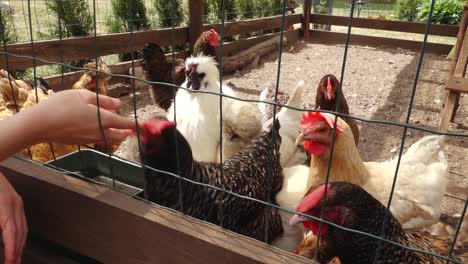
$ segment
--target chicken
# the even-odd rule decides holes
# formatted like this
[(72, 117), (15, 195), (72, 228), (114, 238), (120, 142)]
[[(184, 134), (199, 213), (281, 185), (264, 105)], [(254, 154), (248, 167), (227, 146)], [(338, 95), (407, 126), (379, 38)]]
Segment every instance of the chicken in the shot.
[[(173, 176), (146, 168), (146, 166), (159, 170), (179, 175), (185, 179), (216, 187), (242, 195), (276, 204), (274, 199), (275, 195), (281, 188), (283, 180), (281, 166), (279, 162), (279, 147), (281, 140), (278, 131), (280, 122), (275, 122), (275, 126), (265, 131), (242, 151), (223, 163), (221, 172), (220, 165), (216, 163), (205, 163), (195, 161), (189, 143), (179, 131), (175, 129), (174, 123), (163, 117), (156, 117), (142, 124), (142, 162), (145, 166), (145, 182), (144, 194), (146, 199), (164, 206), (180, 211), (193, 217), (219, 225), (225, 228), (262, 241), (270, 242), (282, 232), (281, 219), (276, 208), (271, 207), (246, 199), (239, 198), (225, 192), (202, 186), (186, 181), (181, 181)], [(265, 239), (265, 228), (268, 228), (267, 237)], [(270, 192), (267, 187), (271, 183)]]
[[(98, 91), (99, 94), (106, 95), (109, 89), (109, 80), (111, 76), (107, 74), (111, 73), (109, 69), (103, 62), (97, 62), (97, 70), (105, 73), (97, 73), (91, 70), (86, 70), (79, 80), (72, 86), (72, 89), (86, 89), (94, 92)], [(96, 62), (92, 62), (85, 65), (84, 64), (84, 68), (96, 69)]]
[[(447, 183), (446, 175), (447, 171), (447, 162), (440, 145), (445, 138), (441, 136), (427, 136), (412, 144), (401, 158), (395, 189), (390, 209), (395, 217), (400, 221), (405, 229), (412, 228), (419, 228), (433, 224), (438, 221), (441, 213), (441, 202), (444, 195)], [(388, 202), (396, 168), (397, 158), (382, 162), (362, 162), (353, 140), (353, 136), (350, 128), (342, 119), (338, 117), (337, 131), (330, 173), (330, 181), (345, 181), (360, 185), (382, 203), (386, 205)], [(307, 152), (313, 154), (307, 182), (307, 190), (324, 183), (326, 177), (335, 115), (309, 112), (302, 120), (302, 132), (297, 139), (298, 143), (304, 141), (304, 146)], [(296, 196), (293, 200), (299, 199)]]
[(22, 80), (18, 80), (14, 78), (11, 74), (6, 71), (7, 70), (0, 69), (0, 78), (5, 78), (8, 80), (12, 80), (10, 81), (15, 82), (15, 84), (23, 89), (27, 90), (31, 90), (32, 88), (31, 84)]
[(203, 32), (199, 37), (195, 43), (194, 46), (193, 50), (192, 55), (196, 56), (200, 54), (202, 54), (206, 56), (210, 56), (216, 58), (216, 48), (215, 48), (218, 44), (220, 38), (218, 34), (214, 29), (210, 29), (210, 30)]
[[(190, 90), (190, 91), (183, 89), (179, 90), (176, 97), (176, 104), (173, 104), (168, 110), (167, 117), (174, 122), (174, 112), (176, 112), (177, 127), (180, 132), (184, 136), (191, 146), (195, 161), (214, 162), (219, 161), (220, 141), (221, 143), (220, 132), (220, 101), (219, 96), (213, 94), (192, 92), (193, 91), (212, 92), (219, 93), (221, 90), (217, 65), (213, 58), (202, 55), (188, 58), (186, 62), (186, 71), (187, 79), (181, 86)], [(229, 154), (233, 155), (236, 150), (241, 149), (240, 145), (246, 146), (253, 138), (258, 136), (261, 129), (261, 117), (259, 111), (254, 107), (248, 103), (224, 97), (222, 105), (223, 109), (223, 116), (222, 131), (224, 135), (223, 140), (223, 160), (230, 158)], [(225, 95), (235, 96), (234, 91), (229, 87), (223, 84), (222, 91)], [(232, 150), (226, 149), (230, 147)]]
[[(325, 223), (320, 224), (320, 222), (309, 217), (296, 214), (291, 220), (292, 225), (302, 223), (304, 227), (310, 230), (316, 235), (320, 232), (321, 238), (317, 254), (319, 263), (326, 263), (336, 256), (343, 264), (355, 263), (446, 263), (443, 259), (428, 254), (407, 249), (364, 235), (345, 230)], [(386, 209), (380, 202), (358, 185), (346, 182), (334, 182), (327, 185), (321, 185), (306, 196), (297, 207), (297, 212), (319, 218), (322, 214), (324, 220), (346, 228), (365, 232), (380, 237)], [(388, 213), (385, 231), (383, 238), (390, 240), (408, 247), (415, 248), (444, 256), (448, 255), (451, 243), (451, 239), (447, 237), (433, 236), (426, 232), (406, 231), (392, 214)], [(376, 253), (379, 243), (381, 244), (378, 256), (375, 262)], [(305, 249), (299, 249), (295, 252), (305, 252)], [(456, 247), (455, 255), (460, 252)]]
[[(316, 248), (317, 244), (317, 236), (316, 236), (312, 234), (307, 236), (306, 236), (296, 249), (294, 250), (294, 254), (296, 254), (305, 257), (309, 259), (315, 259)], [(326, 263), (330, 264), (341, 264), (341, 263), (338, 257), (334, 257), (328, 262)], [(323, 251), (320, 251), (316, 253), (323, 253)], [(324, 257), (325, 256), (320, 257), (323, 259)], [(296, 226), (298, 225), (293, 225)]]
[[(331, 111), (336, 111), (337, 97), (337, 92), (340, 84), (337, 78), (333, 74), (328, 74), (323, 77), (320, 81), (316, 93), (316, 109)], [(356, 146), (358, 146), (359, 140), (359, 129), (354, 119), (347, 117), (341, 117), (350, 127), (352, 131), (354, 138)], [(340, 105), (338, 113), (350, 114), (348, 105), (343, 92), (342, 87), (340, 91), (341, 94)]]
[[(172, 57), (166, 57), (161, 47), (154, 43), (148, 43), (143, 47), (141, 65), (146, 80), (153, 82), (160, 82), (172, 84), (179, 86), (185, 81), (184, 64), (184, 60), (180, 59), (175, 59), (174, 63)], [(167, 111), (167, 109), (171, 106), (178, 89), (177, 87), (160, 84), (151, 84), (151, 95), (156, 104), (161, 108)], [(219, 38), (218, 34), (213, 30), (202, 33), (194, 46), (193, 56), (196, 56), (200, 53), (208, 52), (205, 55), (214, 57), (214, 53), (211, 54), (218, 42)], [(173, 76), (173, 63), (174, 65), (174, 79)]]

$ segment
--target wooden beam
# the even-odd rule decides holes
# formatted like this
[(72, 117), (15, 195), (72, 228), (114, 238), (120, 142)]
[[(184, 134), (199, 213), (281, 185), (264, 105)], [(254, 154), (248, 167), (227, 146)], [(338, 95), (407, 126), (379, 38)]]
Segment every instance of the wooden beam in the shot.
[(303, 9), (302, 19), (302, 23), (303, 37), (306, 39), (308, 39), (310, 35), (310, 26), (312, 7), (311, 0), (304, 0)]
[[(423, 43), (419, 41), (397, 39), (380, 37), (369, 36), (352, 34), (350, 38), (350, 44), (354, 45), (358, 45), (380, 47), (399, 48), (403, 48), (418, 51), (421, 49)], [(344, 44), (346, 37), (346, 33), (331, 32), (325, 31), (315, 30), (311, 30), (314, 37), (310, 39), (310, 42), (315, 43), (338, 44)], [(451, 45), (435, 43), (429, 43), (428, 41), (426, 51), (427, 52), (438, 54), (448, 54), (453, 46)]]
[[(352, 24), (353, 28), (363, 28), (374, 29), (403, 32), (424, 34), (426, 26), (426, 23), (421, 23), (401, 21), (386, 20), (362, 18), (354, 17)], [(349, 17), (317, 14), (312, 14), (310, 19), (311, 23), (320, 24), (329, 24), (341, 26), (349, 26)], [(431, 24), (429, 34), (433, 35), (444, 36), (456, 37), (458, 29), (458, 26), (434, 24)]]
[[(53, 90), (57, 92), (63, 90), (70, 89), (75, 82), (82, 76), (84, 71), (78, 71), (74, 72), (65, 73), (63, 77), (63, 85), (62, 82), (62, 75), (60, 74), (51, 76), (44, 78)], [(129, 75), (129, 70), (132, 66), (132, 61), (127, 61), (108, 66), (112, 74), (120, 74)], [(117, 83), (128, 82), (129, 78), (119, 77), (112, 77), (109, 82), (111, 85)], [(183, 51), (175, 53), (175, 57), (178, 58), (184, 59), (187, 57), (187, 53)], [(135, 67), (139, 67), (142, 60), (135, 60), (134, 63)], [(166, 57), (172, 57), (172, 53), (166, 55)]]
[(457, 34), (457, 40), (455, 45), (455, 49), (452, 63), (451, 64), (449, 72), (449, 76), (451, 76), (454, 74), (458, 59), (461, 49), (463, 41), (465, 38), (466, 33), (468, 29), (468, 4), (465, 4), (464, 9), (464, 11), (461, 22), (459, 26), (459, 30)]
[[(280, 36), (281, 31), (280, 32), (272, 33), (254, 37), (249, 38), (231, 42), (224, 44), (223, 49), (223, 57), (232, 56), (255, 45), (268, 40), (275, 37)], [(288, 39), (288, 44), (294, 43), (300, 38), (300, 34), (301, 30), (299, 29), (295, 29), (293, 30), (289, 30), (284, 32), (284, 36)]]
[(204, 263), (311, 263), (310, 260), (286, 252), (257, 241), (156, 205), (135, 199), (111, 189), (68, 176), (51, 169), (14, 157), (0, 163), (0, 171), (6, 176), (23, 200), (30, 230), (42, 238), (58, 244), (104, 263)]
[[(229, 22), (225, 22), (224, 33), (225, 36), (232, 36), (260, 31), (261, 30), (269, 30), (274, 29), (281, 28), (282, 15), (255, 19), (244, 20)], [(296, 24), (301, 23), (301, 14), (293, 14), (285, 16), (285, 28), (292, 25)], [(221, 29), (221, 23), (217, 23), (215, 24), (207, 24), (203, 25), (203, 31), (214, 29), (219, 33)]]
[[(171, 28), (129, 33), (124, 33), (108, 34), (97, 36), (97, 42), (93, 36), (72, 38), (68, 38), (61, 41), (59, 40), (39, 41), (34, 43), (35, 57), (50, 62), (60, 62), (62, 57), (65, 62), (95, 57), (97, 51), (99, 56), (118, 54), (129, 52), (132, 48), (129, 44), (133, 42), (133, 50), (138, 50), (143, 48), (144, 44), (151, 42), (156, 42), (162, 46), (166, 46), (171, 45), (171, 34), (175, 34), (175, 45), (184, 44), (188, 42), (188, 27), (176, 27), (173, 33)], [(12, 56), (8, 56), (8, 71), (24, 69), (34, 66), (31, 58), (19, 58)], [(21, 43), (17, 44), (7, 45), (6, 51), (16, 55), (31, 56), (31, 47), (30, 43)], [(6, 65), (5, 56), (0, 56), (0, 68), (6, 69)], [(36, 60), (36, 66), (45, 65), (47, 64)], [(0, 46), (0, 51), (4, 51), (3, 46)], [(132, 37), (134, 41), (130, 41)]]
[(447, 90), (464, 93), (468, 93), (468, 78), (460, 77), (451, 77), (447, 82), (446, 86), (446, 90)]
[(204, 7), (203, 9), (204, 1), (202, 0), (188, 0), (189, 10), (189, 39), (191, 50), (191, 52), (196, 41), (202, 32), (203, 21), (204, 11), (203, 13)]
[(441, 122), (439, 128), (440, 131), (444, 132), (448, 131), (449, 123), (455, 109), (455, 105), (457, 97), (457, 93), (450, 91), (447, 97), (445, 102), (444, 107), (442, 110), (441, 117)]

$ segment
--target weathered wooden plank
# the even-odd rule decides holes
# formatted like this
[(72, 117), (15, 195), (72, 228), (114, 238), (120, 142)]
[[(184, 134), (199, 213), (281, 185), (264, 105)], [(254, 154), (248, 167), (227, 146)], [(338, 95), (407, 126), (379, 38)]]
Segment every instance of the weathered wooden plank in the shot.
[[(73, 72), (65, 73), (63, 77), (63, 84), (62, 81), (62, 75), (60, 74), (51, 76), (44, 78), (48, 83), (54, 91), (60, 91), (70, 89), (75, 82), (79, 80), (83, 73), (83, 71)], [(129, 70), (132, 66), (132, 61), (126, 61), (128, 62), (123, 62), (108, 66), (112, 74), (120, 74), (129, 75)], [(112, 84), (124, 82), (128, 82), (128, 78), (120, 77), (112, 77), (108, 83)], [(180, 58), (185, 59), (188, 53), (185, 52), (177, 52), (175, 54), (176, 58)], [(135, 60), (134, 63), (135, 67), (139, 67), (142, 60)], [(172, 57), (172, 54), (166, 54), (166, 57)]]
[(196, 41), (202, 32), (203, 20), (203, 9), (204, 1), (202, 0), (190, 0), (188, 1), (189, 9), (189, 37), (190, 45), (191, 49), (192, 49)]
[(457, 98), (457, 93), (452, 91), (451, 90), (446, 98), (446, 99), (443, 110), (442, 108), (441, 118), (441, 122), (439, 128), (440, 131), (444, 132), (448, 131), (449, 123), (455, 109), (455, 105)]
[[(90, 36), (86, 37), (68, 38), (61, 41), (57, 40), (43, 41), (35, 42), (34, 47), (35, 57), (46, 61), (55, 62), (60, 62), (63, 54), (63, 60), (66, 62), (99, 56), (125, 53), (134, 50), (140, 50), (147, 42), (156, 42), (162, 46), (171, 45), (171, 34), (174, 34), (175, 44), (184, 44), (188, 42), (188, 27), (176, 27), (172, 33), (172, 28), (129, 33), (122, 33), (101, 35), (96, 38)], [(26, 69), (33, 66), (33, 61), (29, 58), (20, 58), (8, 56), (8, 70)], [(17, 55), (31, 56), (31, 44), (29, 43), (7, 45), (7, 52)], [(0, 68), (6, 69), (6, 62), (4, 56), (0, 56)], [(36, 60), (36, 66), (45, 65), (46, 63)], [(5, 51), (2, 45), (0, 51)]]
[[(274, 29), (281, 28), (282, 15), (255, 19), (244, 20), (229, 22), (225, 22), (224, 31), (224, 36), (231, 36), (255, 32), (262, 30), (269, 30)], [(285, 16), (285, 28), (292, 25), (296, 24), (301, 23), (301, 14), (293, 14)], [(216, 24), (205, 24), (203, 27), (203, 31), (205, 31), (214, 28), (217, 32), (221, 32), (221, 22)]]
[[(237, 53), (247, 49), (253, 46), (262, 42), (278, 36), (282, 33), (277, 31), (276, 33), (272, 33), (254, 37), (249, 38), (231, 42), (224, 44), (223, 49), (223, 57), (228, 56), (232, 56)], [(284, 35), (288, 40), (288, 44), (292, 44), (297, 41), (300, 37), (300, 29), (291, 30), (285, 31)], [(220, 50), (217, 50), (217, 54), (218, 52)]]
[[(362, 18), (354, 17), (352, 25), (355, 28), (363, 28), (384, 30), (393, 31), (405, 32), (410, 33), (417, 33), (424, 34), (426, 25), (425, 23), (421, 23), (401, 21), (386, 20)], [(322, 24), (329, 24), (341, 26), (349, 26), (349, 17), (317, 14), (312, 14), (310, 19), (311, 23)], [(431, 24), (429, 34), (434, 35), (456, 37), (458, 30), (458, 26), (434, 24)]]
[(447, 82), (446, 86), (446, 90), (447, 90), (464, 93), (468, 93), (468, 78), (460, 77), (451, 77)]
[[(357, 45), (380, 47), (399, 48), (403, 48), (418, 51), (421, 49), (423, 43), (419, 41), (397, 39), (371, 36), (359, 35), (353, 34), (350, 38), (350, 44)], [(325, 31), (316, 30), (312, 30), (313, 38), (310, 38), (310, 42), (315, 43), (340, 44), (344, 44), (346, 37), (346, 33), (331, 32)], [(426, 53), (427, 52), (438, 54), (448, 54), (453, 46), (451, 45), (435, 43), (427, 43)]]
[(291, 254), (254, 240), (223, 229), (217, 226), (203, 222), (155, 205), (131, 198), (124, 194), (62, 174), (52, 170), (15, 157), (0, 163), (0, 169), (23, 199), (30, 230), (43, 238), (105, 263), (204, 263), (311, 263), (310, 260)]
[(303, 6), (302, 23), (303, 36), (305, 39), (309, 38), (310, 33), (310, 29), (311, 11), (312, 6), (311, 4), (311, 0), (304, 0)]

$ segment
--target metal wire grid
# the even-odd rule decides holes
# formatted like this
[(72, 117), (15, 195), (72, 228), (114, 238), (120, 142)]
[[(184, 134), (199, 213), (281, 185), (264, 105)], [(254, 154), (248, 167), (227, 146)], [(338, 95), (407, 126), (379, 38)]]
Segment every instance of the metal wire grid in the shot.
[[(390, 197), (386, 209), (385, 219), (386, 221), (391, 203), (407, 133), (408, 128), (414, 129), (440, 135), (466, 137), (468, 135), (463, 133), (442, 132), (415, 126), (409, 123), (417, 86), (426, 48), (430, 24), (435, 0), (431, 0), (431, 7), (417, 68), (406, 119), (404, 123), (379, 120), (372, 120), (336, 112), (341, 102), (341, 90), (345, 71), (355, 5), (355, 0), (352, 1), (349, 23), (338, 91), (336, 111), (314, 110), (306, 110), (277, 103), (281, 65), (281, 58), (283, 46), (282, 42), (285, 25), (286, 1), (282, 2), (281, 42), (280, 44), (274, 102), (239, 98), (222, 94), (222, 71), (220, 71), (220, 93), (201, 91), (192, 91), (190, 92), (211, 94), (220, 97), (220, 120), (222, 126), (222, 101), (224, 97), (246, 102), (260, 103), (260, 102), (274, 105), (273, 116), (275, 119), (278, 106), (284, 107), (304, 112), (322, 112), (335, 114), (335, 124), (333, 128), (332, 142), (328, 167), (325, 184), (329, 183), (330, 170), (336, 138), (336, 122), (338, 117), (348, 117), (365, 122), (398, 126), (403, 127), (402, 139)], [(317, 217), (301, 214), (310, 218), (346, 231), (364, 235), (379, 240), (379, 247), (382, 242), (389, 243), (407, 249), (431, 255), (446, 260), (446, 263), (460, 263), (450, 258), (452, 254), (462, 222), (468, 206), (468, 199), (465, 201), (461, 219), (457, 226), (456, 232), (448, 256), (443, 256), (416, 248), (409, 247), (381, 237), (385, 231), (385, 220), (382, 226), (381, 236), (377, 236), (357, 230), (346, 228), (327, 221)], [(6, 66), (8, 71), (8, 56), (33, 60), (33, 67), (34, 79), (36, 79), (35, 62), (39, 61), (48, 65), (59, 65), (62, 70), (62, 86), (63, 84), (63, 71), (65, 67), (75, 70), (86, 70), (82, 68), (64, 64), (63, 55), (63, 46), (60, 47), (61, 55), (61, 62), (48, 61), (34, 57), (34, 43), (32, 33), (32, 16), (29, 16), (29, 28), (32, 52), (31, 56), (25, 56), (9, 53), (3, 31), (2, 36), (4, 51), (0, 51), (5, 56)], [(144, 169), (172, 176), (180, 180), (179, 182), (185, 181), (196, 185), (214, 189), (244, 199), (253, 201), (291, 213), (296, 213), (273, 204), (269, 201), (264, 201), (242, 195), (214, 186), (194, 181), (175, 174), (152, 168), (142, 164), (136, 164)], [(141, 81), (150, 84), (164, 85), (169, 87), (190, 90), (186, 88), (167, 83), (149, 81), (132, 76), (102, 72), (97, 69), (86, 69), (101, 74), (106, 74), (113, 77), (126, 77), (130, 79), (133, 96), (133, 111), (136, 124), (138, 124), (138, 118), (136, 112), (136, 92), (135, 81)], [(50, 164), (43, 164), (46, 166), (97, 184), (104, 185), (103, 183), (87, 178), (76, 172), (68, 171)], [(93, 17), (94, 37), (97, 42), (96, 0), (92, 0), (93, 4)], [(171, 38), (173, 67), (172, 71), (173, 79), (175, 74), (175, 36), (173, 32)], [(100, 130), (103, 136), (106, 149), (109, 149), (100, 117), (100, 108), (97, 112)], [(132, 69), (135, 67), (133, 51), (134, 36), (131, 34)], [(221, 15), (221, 42), (224, 36), (224, 27), (225, 17)], [(28, 14), (31, 14), (31, 0), (27, 0)], [(179, 183), (179, 200), (182, 204), (181, 186)], [(219, 54), (223, 54), (223, 47), (222, 42), (219, 46)], [(224, 14), (225, 6), (224, 0), (221, 0), (222, 12)], [(269, 182), (271, 182), (272, 173), (270, 163), (269, 170)], [(95, 62), (99, 61), (98, 51), (96, 50)], [(137, 125), (137, 138), (139, 142), (140, 131)], [(96, 101), (99, 106), (99, 97), (96, 89)], [(112, 172), (113, 185), (115, 190), (115, 178)], [(220, 127), (220, 137), (222, 143), (222, 127)], [(222, 70), (222, 56), (220, 56), (220, 67)], [(14, 93), (11, 94), (16, 105), (16, 99)], [(265, 241), (269, 238), (265, 229)], [(59, 29), (62, 25), (60, 19), (58, 20)], [(113, 173), (112, 162), (108, 163)], [(172, 22), (172, 32), (176, 26)], [(374, 262), (378, 259), (378, 249)], [(37, 87), (35, 87), (36, 99), (37, 101)], [(268, 191), (271, 192), (271, 186), (268, 186)], [(133, 8), (133, 0), (129, 0)], [(54, 153), (52, 145), (50, 145), (52, 153)], [(222, 160), (222, 152), (220, 152), (220, 160)], [(317, 244), (321, 238), (319, 233)], [(81, 169), (83, 166), (83, 160), (81, 160)], [(113, 155), (109, 154), (109, 161)], [(60, 33), (59, 40), (63, 39)], [(222, 175), (222, 167), (220, 163), (221, 173)], [(325, 198), (327, 193), (325, 188)], [(133, 27), (130, 32), (133, 33)], [(178, 162), (178, 171), (180, 171)]]

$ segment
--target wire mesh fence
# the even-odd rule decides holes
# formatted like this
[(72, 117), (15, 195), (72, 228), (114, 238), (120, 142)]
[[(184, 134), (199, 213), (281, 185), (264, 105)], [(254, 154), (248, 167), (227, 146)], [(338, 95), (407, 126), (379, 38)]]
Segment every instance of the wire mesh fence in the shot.
[[(140, 121), (137, 114), (137, 108), (136, 95), (137, 91), (135, 83), (137, 81), (155, 85), (163, 85), (173, 89), (180, 89), (196, 93), (208, 94), (219, 97), (219, 116), (220, 130), (219, 128), (220, 147), (222, 150), (223, 135), (222, 131), (223, 117), (223, 98), (229, 98), (235, 100), (253, 103), (264, 103), (273, 105), (273, 121), (278, 114), (277, 107), (282, 107), (292, 109), (303, 112), (316, 112), (331, 113), (335, 115), (334, 125), (326, 176), (325, 180), (325, 184), (329, 184), (337, 132), (338, 117), (347, 117), (369, 123), (398, 126), (403, 128), (395, 173), (393, 179), (392, 188), (388, 202), (385, 206), (387, 208), (385, 218), (388, 219), (389, 209), (392, 203), (392, 199), (398, 176), (400, 163), (406, 141), (408, 129), (423, 131), (439, 135), (464, 137), (468, 137), (466, 133), (443, 132), (425, 128), (410, 123), (411, 115), (423, 60), (426, 52), (427, 39), (429, 35), (429, 29), (435, 0), (432, 1), (431, 7), (418, 62), (409, 100), (409, 106), (404, 122), (400, 122), (379, 120), (373, 120), (345, 114), (339, 112), (341, 100), (341, 91), (346, 69), (348, 52), (350, 45), (350, 38), (352, 30), (353, 18), (356, 14), (355, 10), (358, 8), (358, 1), (354, 0), (352, 2), (340, 3), (336, 2), (332, 4), (334, 13), (338, 8), (334, 7), (342, 4), (347, 8), (343, 8), (342, 14), (349, 16), (349, 25), (347, 31), (343, 60), (339, 81), (336, 110), (334, 111), (304, 109), (278, 103), (279, 85), (281, 73), (281, 64), (283, 49), (283, 37), (285, 33), (285, 23), (287, 11), (287, 1), (281, 1), (281, 13), (282, 17), (280, 35), (280, 43), (278, 53), (278, 65), (275, 85), (274, 102), (246, 99), (233, 96), (223, 93), (223, 71), (220, 70), (219, 82), (220, 92), (196, 91), (187, 88), (164, 82), (155, 82), (129, 75), (117, 74), (110, 73), (96, 69), (92, 69), (66, 64), (63, 58), (59, 61), (49, 61), (36, 57), (34, 53), (34, 47), (35, 41), (39, 40), (42, 32), (53, 25), (58, 27), (58, 38), (61, 40), (65, 38), (62, 29), (64, 26), (58, 16), (52, 19), (48, 17), (45, 25), (38, 21), (44, 18), (43, 13), (50, 14), (50, 10), (47, 10), (47, 5), (36, 3), (41, 1), (22, 0), (21, 3), (22, 14), (21, 18), (15, 17), (15, 19), (25, 24), (24, 28), (16, 28), (17, 31), (21, 31), (28, 37), (23, 39), (30, 43), (32, 52), (31, 56), (19, 55), (8, 52), (8, 44), (4, 32), (2, 33), (3, 51), (0, 52), (4, 57), (6, 67), (8, 71), (8, 60), (12, 58), (24, 58), (33, 60), (33, 80), (37, 78), (36, 62), (40, 62), (48, 65), (54, 65), (60, 69), (63, 77), (65, 67), (72, 70), (86, 70), (95, 72), (97, 76), (102, 75), (107, 75), (113, 77), (118, 77), (127, 78), (131, 80), (130, 84), (133, 97), (132, 105), (133, 109), (133, 114), (136, 124)], [(294, 214), (298, 213), (297, 212), (280, 207), (271, 200), (262, 200), (254, 198), (231, 191), (221, 187), (208, 184), (184, 177), (178, 173), (173, 173), (153, 168), (145, 164), (136, 164), (144, 168), (145, 174), (152, 173), (156, 173), (173, 177), (178, 180), (179, 211), (184, 212), (183, 184), (187, 184), (194, 185), (217, 191), (227, 195), (246, 200), (266, 206), (279, 209)], [(380, 235), (371, 234), (358, 230), (346, 228), (334, 223), (322, 219), (324, 210), (321, 210), (321, 214), (319, 218), (309, 215), (299, 214), (320, 222), (320, 225), (325, 224), (349, 232), (363, 235), (379, 241), (379, 248), (384, 243), (389, 243), (402, 248), (435, 256), (444, 261), (454, 263), (460, 263), (451, 258), (452, 253), (462, 222), (468, 204), (468, 200), (465, 198), (463, 211), (461, 213), (461, 219), (457, 226), (456, 234), (452, 240), (451, 248), (449, 254), (445, 256), (431, 252), (412, 247), (384, 238), (387, 225), (384, 219)], [(92, 22), (92, 31), (91, 35), (98, 41), (97, 36), (103, 32), (101, 27), (104, 23), (102, 19), (108, 15), (109, 1), (89, 0)], [(221, 24), (219, 52), (220, 56), (219, 67), (221, 70), (223, 66), (223, 41), (225, 34), (225, 25), (226, 19), (229, 15), (226, 11), (226, 0), (222, 0), (219, 4), (220, 10), (220, 14), (214, 16), (219, 18)], [(76, 171), (69, 171), (51, 164), (45, 165), (61, 171), (67, 174), (87, 180), (97, 184), (103, 183), (82, 176), (85, 165), (84, 159), (80, 158), (80, 170)], [(177, 17), (171, 17), (171, 24), (172, 32), (171, 37), (172, 57), (172, 78), (175, 79), (175, 65), (176, 61), (175, 52), (175, 30)], [(132, 63), (133, 73), (135, 73), (136, 59), (134, 52), (137, 51), (133, 46), (135, 28), (131, 22), (128, 30), (132, 33), (130, 41), (130, 60)], [(107, 156), (107, 164), (113, 182), (112, 185), (116, 189), (115, 169), (112, 160), (116, 158), (111, 152)], [(271, 185), (273, 174), (273, 164), (269, 164), (267, 173), (268, 177), (268, 185), (265, 192), (272, 193)], [(104, 138), (105, 149), (111, 149), (110, 143), (106, 139), (100, 116), (100, 109), (98, 108), (97, 115), (101, 132)], [(390, 3), (376, 3), (373, 5), (378, 12), (386, 10), (390, 12)], [(140, 126), (137, 125), (136, 137), (138, 141), (138, 152), (142, 155), (140, 136)], [(273, 144), (268, 155), (274, 155), (275, 131), (273, 128), (272, 139)], [(101, 60), (99, 50), (95, 51), (96, 56), (91, 60), (97, 63)], [(221, 202), (219, 210), (220, 214), (219, 218), (224, 219), (223, 215), (226, 211)], [(220, 162), (218, 168), (222, 178), (224, 171), (223, 163)], [(268, 238), (268, 225), (265, 229), (264, 241), (268, 241), (272, 238)], [(181, 154), (177, 152), (179, 143), (176, 136), (175, 146), (177, 158)], [(39, 88), (35, 87), (36, 103), (39, 103), (38, 89)], [(51, 143), (50, 148), (53, 155), (53, 160), (56, 160), (55, 152)], [(181, 165), (176, 158), (177, 167), (176, 171), (181, 171)], [(90, 147), (88, 146), (78, 146), (78, 152), (82, 155), (82, 147)], [(99, 98), (97, 88), (96, 90), (96, 97), (97, 105), (99, 105)], [(224, 161), (222, 151), (219, 152), (219, 160)], [(374, 262), (378, 263), (379, 250), (377, 251)], [(321, 236), (319, 232), (317, 245), (319, 245)], [(16, 106), (15, 92), (12, 92), (14, 101)], [(176, 120), (177, 111), (174, 111), (174, 120)], [(130, 0), (131, 6), (134, 7), (134, 1)], [(325, 188), (324, 198), (328, 196)], [(129, 21), (135, 21), (133, 15)], [(174, 105), (177, 105), (177, 100), (174, 98)], [(219, 226), (224, 226), (222, 219)], [(370, 4), (366, 6), (370, 11)], [(10, 79), (10, 85), (12, 88), (12, 80)], [(314, 2), (316, 8), (319, 4)], [(144, 5), (148, 5), (147, 0)], [(3, 11), (0, 15), (4, 16)], [(273, 160), (270, 156), (269, 161)], [(12, 15), (12, 12), (6, 15)], [(140, 199), (142, 197), (134, 197)]]

